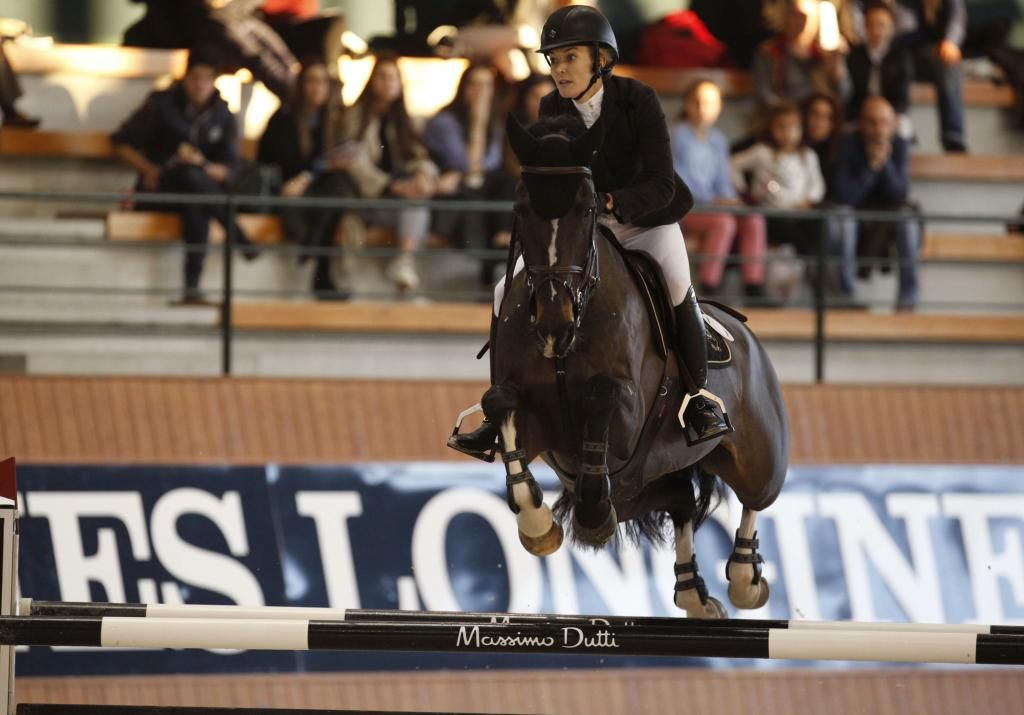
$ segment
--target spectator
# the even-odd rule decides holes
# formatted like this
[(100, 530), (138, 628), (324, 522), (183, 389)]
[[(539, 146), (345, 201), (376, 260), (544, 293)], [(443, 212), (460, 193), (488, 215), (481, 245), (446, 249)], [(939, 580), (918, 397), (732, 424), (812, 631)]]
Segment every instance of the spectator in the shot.
[[(395, 58), (380, 55), (375, 63), (365, 87), (345, 119), (346, 137), (359, 142), (361, 149), (349, 170), (360, 195), (366, 198), (392, 197), (413, 200), (429, 199), (434, 195), (438, 172), (413, 128), (405, 103), (400, 71)], [(426, 240), (429, 231), (430, 213), (426, 207), (407, 207), (399, 209), (381, 209), (365, 211), (364, 218), (368, 223), (394, 227), (397, 232), (399, 255), (388, 265), (387, 274), (402, 291), (415, 290), (420, 282), (413, 256)]]
[(910, 50), (914, 53), (915, 65), (918, 75), (931, 81), (934, 85), (937, 93), (942, 145), (947, 152), (958, 153), (967, 151), (964, 132), (964, 114), (962, 96), (962, 57), (961, 48), (966, 32), (966, 11), (964, 0), (896, 0), (914, 13), (917, 27), (906, 39)]
[(761, 44), (755, 56), (752, 69), (756, 98), (762, 114), (774, 106), (787, 101), (801, 102), (814, 92), (822, 92), (844, 97), (849, 93), (849, 81), (840, 49), (825, 49), (820, 45), (816, 24), (812, 24), (802, 2), (798, 0), (787, 0), (785, 8), (785, 26), (782, 32)]
[[(709, 81), (699, 81), (689, 87), (684, 95), (682, 121), (675, 125), (671, 133), (671, 143), (675, 170), (690, 189), (696, 202), (703, 204), (740, 205), (739, 200), (731, 179), (727, 139), (714, 125), (722, 110), (722, 96), (718, 86)], [(742, 262), (741, 268), (746, 296), (756, 299), (764, 298), (764, 260), (766, 249), (765, 223), (762, 216), (734, 216), (726, 213), (692, 212), (683, 217), (684, 234), (699, 239), (703, 262), (698, 270), (701, 295), (712, 295), (719, 290), (727, 258), (736, 240)]]
[[(494, 71), (486, 65), (471, 64), (461, 76), (454, 100), (427, 123), (423, 137), (425, 145), (441, 173), (436, 185), (437, 198), (469, 200), (496, 200), (511, 199), (513, 192), (512, 178), (503, 170), (503, 136), (494, 111)], [(506, 213), (463, 211), (438, 211), (433, 218), (436, 232), (465, 246), (493, 247), (509, 245), (510, 236), (510, 216)], [(489, 288), (493, 279), (489, 264), (485, 262), (480, 279), (481, 287)]]
[[(217, 73), (215, 60), (197, 53), (190, 53), (185, 77), (166, 90), (153, 92), (111, 137), (117, 156), (139, 172), (137, 187), (140, 191), (206, 195), (222, 194), (238, 165), (239, 150), (236, 120), (214, 86)], [(203, 303), (199, 285), (211, 218), (216, 218), (227, 228), (227, 210), (221, 205), (198, 205), (185, 203), (177, 207), (182, 219), (183, 238), (186, 245), (183, 304)], [(257, 253), (236, 223), (235, 234), (246, 258), (254, 258)]]
[(832, 180), (841, 142), (843, 125), (843, 115), (841, 105), (831, 94), (817, 93), (810, 96), (803, 104), (803, 122), (805, 143), (812, 149), (817, 156), (821, 173), (826, 185), (826, 198), (831, 197)]
[[(261, 164), (273, 166), (279, 171), (282, 184), (281, 195), (287, 197), (334, 197), (354, 194), (347, 172), (352, 160), (351, 145), (343, 144), (341, 85), (331, 79), (324, 62), (318, 56), (305, 61), (298, 76), (296, 93), (292, 101), (282, 105), (271, 118), (259, 143), (258, 158)], [(337, 209), (309, 209), (287, 208), (280, 211), (288, 239), (299, 245), (314, 249), (315, 263), (312, 285), (313, 294), (320, 299), (346, 299), (349, 294), (338, 290), (330, 271), (331, 257), (326, 251), (332, 246), (342, 212)], [(301, 256), (301, 261), (310, 258), (307, 252)]]
[[(902, 211), (908, 209), (909, 181), (909, 153), (906, 141), (896, 134), (895, 111), (884, 97), (872, 96), (863, 103), (858, 131), (844, 139), (836, 177), (836, 198), (838, 202), (857, 210)], [(890, 246), (894, 246), (899, 259), (897, 310), (912, 310), (918, 298), (917, 256), (920, 239), (919, 223), (916, 217), (908, 216), (906, 220), (891, 222), (865, 222), (859, 225), (854, 221), (846, 222), (841, 249), (841, 288), (845, 297), (852, 299), (855, 286), (857, 255), (888, 257)]]
[(532, 74), (514, 87), (514, 97), (512, 107), (512, 111), (523, 126), (529, 126), (539, 119), (540, 101), (542, 97), (554, 90), (554, 84), (549, 75)]
[(284, 102), (291, 95), (297, 61), (282, 39), (257, 13), (261, 0), (132, 0), (146, 3), (147, 15), (126, 30), (124, 40), (125, 46), (162, 47), (189, 47), (215, 61), (218, 70), (231, 71), (244, 67)]
[[(777, 209), (808, 209), (824, 199), (825, 186), (818, 160), (814, 151), (802, 143), (802, 120), (800, 111), (796, 104), (787, 103), (775, 107), (769, 115), (767, 132), (765, 140), (732, 157), (733, 182), (741, 191), (747, 189), (746, 174), (750, 174), (749, 195), (754, 204)], [(799, 253), (810, 254), (815, 251), (820, 232), (814, 222), (795, 218), (770, 217), (767, 221), (768, 237), (772, 243), (793, 245)]]
[(0, 110), (3, 116), (2, 125), (8, 127), (35, 129), (41, 121), (23, 114), (15, 107), (16, 101), (22, 96), (23, 92), (19, 81), (4, 52), (2, 39), (0, 39)]
[(912, 131), (908, 114), (910, 103), (910, 88), (913, 70), (910, 53), (902, 42), (894, 40), (896, 29), (896, 19), (892, 7), (876, 0), (864, 10), (864, 42), (852, 48), (847, 60), (847, 64), (851, 82), (851, 93), (847, 107), (847, 116), (854, 118), (860, 117), (862, 104), (867, 97), (878, 95), (884, 96), (896, 112), (901, 136), (909, 140)]

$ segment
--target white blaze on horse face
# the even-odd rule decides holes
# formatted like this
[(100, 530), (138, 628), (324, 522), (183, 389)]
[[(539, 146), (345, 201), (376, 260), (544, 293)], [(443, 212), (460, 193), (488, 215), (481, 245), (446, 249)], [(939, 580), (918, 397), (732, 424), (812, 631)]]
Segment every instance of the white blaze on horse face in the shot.
[[(557, 240), (559, 219), (552, 219), (552, 235), (548, 250), (549, 266), (555, 266), (558, 260), (557, 249)], [(557, 294), (553, 280), (550, 284), (551, 290), (551, 302), (557, 301)]]

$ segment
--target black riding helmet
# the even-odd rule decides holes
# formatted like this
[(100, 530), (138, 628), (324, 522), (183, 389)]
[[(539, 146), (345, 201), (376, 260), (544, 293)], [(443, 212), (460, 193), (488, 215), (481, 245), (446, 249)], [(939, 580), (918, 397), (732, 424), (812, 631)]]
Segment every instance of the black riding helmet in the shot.
[[(541, 46), (537, 51), (547, 56), (554, 49), (571, 46), (590, 46), (593, 51), (592, 77), (586, 89), (574, 98), (577, 100), (590, 89), (598, 79), (610, 73), (619, 56), (615, 35), (607, 19), (597, 9), (584, 5), (568, 5), (557, 10), (549, 16), (542, 29)], [(611, 54), (611, 61), (603, 68), (600, 63), (600, 47), (606, 48)]]

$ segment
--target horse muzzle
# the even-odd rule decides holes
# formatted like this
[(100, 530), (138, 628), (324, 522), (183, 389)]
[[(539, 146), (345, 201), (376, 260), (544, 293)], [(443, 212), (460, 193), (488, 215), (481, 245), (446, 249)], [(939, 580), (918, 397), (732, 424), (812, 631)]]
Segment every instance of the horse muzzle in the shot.
[(574, 324), (570, 323), (553, 331), (537, 331), (538, 347), (543, 356), (550, 359), (563, 358), (572, 348), (576, 338), (576, 332)]

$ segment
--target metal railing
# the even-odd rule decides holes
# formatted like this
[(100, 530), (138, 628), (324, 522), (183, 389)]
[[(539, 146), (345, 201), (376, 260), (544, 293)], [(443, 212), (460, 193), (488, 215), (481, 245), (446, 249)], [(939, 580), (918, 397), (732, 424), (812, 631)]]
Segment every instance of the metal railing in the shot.
[[(282, 208), (359, 210), (376, 209), (395, 210), (420, 206), (436, 211), (511, 212), (512, 203), (508, 201), (422, 200), (336, 198), (286, 198), (271, 196), (172, 194), (128, 194), (109, 192), (54, 192), (0, 191), (0, 201), (53, 202), (101, 205), (107, 209), (123, 205), (128, 198), (153, 208), (164, 207), (169, 211), (183, 204), (221, 207), (226, 211), (225, 236), (222, 246), (222, 296), (220, 304), (220, 372), (225, 375), (231, 374), (234, 338), (233, 312), (236, 295), (235, 270), (231, 258), (240, 245), (235, 229), (238, 213), (248, 210), (269, 214)], [(814, 373), (817, 381), (823, 381), (826, 347), (825, 317), (829, 307), (825, 275), (838, 259), (829, 253), (829, 231), (836, 221), (853, 220), (860, 222), (905, 222), (912, 219), (931, 225), (944, 223), (1005, 225), (1019, 223), (1020, 216), (983, 214), (921, 213), (910, 214), (906, 211), (852, 211), (844, 208), (788, 210), (722, 205), (697, 205), (694, 212), (790, 219), (817, 223), (816, 254), (803, 258), (812, 264), (817, 279), (812, 281), (814, 319)], [(104, 246), (106, 250), (164, 250), (167, 245), (144, 242), (121, 243), (117, 242), (92, 243), (49, 241), (42, 243), (26, 240), (0, 240), (0, 251), (6, 246), (62, 247), (87, 245), (91, 247)], [(503, 250), (466, 248), (462, 249), (426, 249), (421, 255), (458, 253), (482, 260), (504, 261), (508, 252)], [(350, 249), (334, 246), (323, 248), (260, 244), (260, 251), (288, 253), (302, 251), (311, 255), (334, 255)], [(0, 286), (0, 293), (21, 290), (37, 290), (42, 293), (60, 291), (44, 286)], [(364, 249), (357, 251), (363, 255), (392, 256), (397, 252), (394, 248)], [(105, 293), (118, 294), (123, 290), (92, 287), (86, 291), (97, 295)], [(736, 265), (741, 259), (730, 257), (728, 265)], [(185, 248), (206, 252), (207, 246)], [(701, 256), (691, 256), (691, 260), (699, 264)]]

